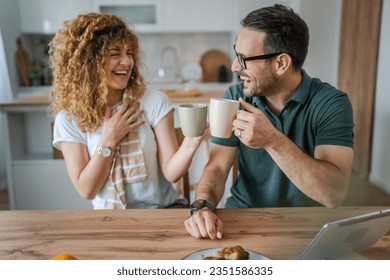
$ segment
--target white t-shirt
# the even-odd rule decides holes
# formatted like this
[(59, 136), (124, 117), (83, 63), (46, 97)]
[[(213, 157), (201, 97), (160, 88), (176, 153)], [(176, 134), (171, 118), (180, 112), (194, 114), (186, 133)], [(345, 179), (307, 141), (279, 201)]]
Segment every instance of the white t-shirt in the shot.
[[(178, 193), (173, 188), (172, 184), (165, 179), (161, 171), (158, 160), (156, 139), (154, 134), (153, 129), (173, 108), (172, 104), (167, 96), (161, 92), (156, 90), (147, 90), (140, 101), (140, 109), (145, 110), (142, 118), (146, 121), (138, 130), (144, 156), (147, 172), (147, 180), (126, 185), (127, 199), (127, 208), (164, 208), (176, 203), (186, 204), (186, 200), (180, 197)], [(100, 127), (94, 132), (81, 132), (74, 118), (68, 118), (63, 110), (56, 115), (53, 136), (53, 145), (60, 149), (59, 142), (75, 142), (85, 144), (90, 158), (95, 153), (102, 131), (102, 127)], [(105, 209), (107, 201), (107, 188), (111, 183), (108, 177), (105, 185), (92, 201), (94, 209)]]

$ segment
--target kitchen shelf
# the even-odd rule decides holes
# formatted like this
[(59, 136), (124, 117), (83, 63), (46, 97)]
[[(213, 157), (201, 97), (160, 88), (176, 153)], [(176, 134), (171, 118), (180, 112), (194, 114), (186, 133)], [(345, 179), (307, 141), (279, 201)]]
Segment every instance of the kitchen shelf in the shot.
[(61, 209), (92, 209), (91, 202), (82, 198), (77, 192), (70, 181), (66, 169), (64, 160), (54, 159), (52, 143), (52, 117), (48, 115), (49, 96), (47, 92), (42, 94), (38, 94), (14, 100), (8, 103), (0, 104), (1, 116), (3, 123), (5, 143), (5, 156), (7, 176), (7, 182), (10, 205), (10, 210)]

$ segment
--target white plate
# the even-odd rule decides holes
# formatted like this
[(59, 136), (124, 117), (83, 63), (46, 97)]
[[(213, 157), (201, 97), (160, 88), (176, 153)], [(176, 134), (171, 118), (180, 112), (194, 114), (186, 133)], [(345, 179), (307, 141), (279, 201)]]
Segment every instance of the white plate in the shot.
[(201, 66), (198, 63), (192, 62), (185, 64), (182, 70), (182, 77), (187, 81), (194, 81), (198, 80), (201, 76), (202, 74), (202, 70)]
[[(217, 251), (218, 251), (224, 248), (212, 248), (210, 249), (206, 249), (194, 252), (181, 259), (184, 260), (201, 260), (205, 258), (206, 257), (211, 257), (215, 255)], [(255, 252), (248, 250), (244, 250), (247, 251), (249, 254), (249, 260), (269, 260), (269, 258)]]

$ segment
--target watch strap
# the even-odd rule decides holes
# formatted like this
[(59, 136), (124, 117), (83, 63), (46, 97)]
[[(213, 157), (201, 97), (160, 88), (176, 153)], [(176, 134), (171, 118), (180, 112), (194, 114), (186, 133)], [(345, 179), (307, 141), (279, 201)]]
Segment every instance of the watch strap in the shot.
[(198, 199), (191, 204), (190, 209), (191, 215), (195, 212), (206, 207), (213, 212), (215, 211), (215, 207), (209, 202), (206, 200), (202, 199)]

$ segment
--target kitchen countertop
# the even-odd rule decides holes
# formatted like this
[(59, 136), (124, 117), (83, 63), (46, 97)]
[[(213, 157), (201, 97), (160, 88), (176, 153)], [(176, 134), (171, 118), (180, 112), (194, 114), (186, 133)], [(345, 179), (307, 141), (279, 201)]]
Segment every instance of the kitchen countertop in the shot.
[[(45, 110), (50, 103), (50, 96), (49, 92), (44, 92), (42, 93), (38, 93), (26, 96), (12, 100), (12, 101), (0, 104), (0, 109), (4, 111), (11, 111), (26, 110), (26, 105), (31, 109), (43, 109)], [(169, 90), (176, 93), (171, 95), (167, 94), (170, 99), (173, 103), (208, 103), (211, 98), (217, 98), (223, 96), (224, 90), (199, 90), (197, 94), (193, 94), (191, 90), (187, 91), (178, 89), (176, 90)]]
[[(152, 89), (163, 90), (183, 90), (187, 88), (192, 88), (194, 87), (198, 89), (203, 92), (216, 91), (225, 91), (229, 86), (234, 83), (221, 83), (217, 82), (217, 83), (212, 82), (202, 83), (196, 83), (192, 84), (186, 83), (166, 82), (156, 81), (147, 81), (147, 87)], [(44, 86), (39, 86), (19, 87), (16, 92), (16, 98), (21, 98), (43, 93), (46, 92), (50, 92), (52, 85), (46, 85)]]
[[(224, 236), (223, 240), (195, 239), (186, 232), (183, 222), (189, 215), (188, 209), (139, 209), (117, 210), (68, 210), (34, 211), (0, 211), (0, 259), (16, 260), (21, 259), (48, 260), (59, 254), (70, 254), (81, 260), (98, 259), (129, 260), (165, 259), (170, 260), (180, 259), (195, 251), (205, 249), (240, 245), (245, 249), (253, 251), (274, 260), (287, 260), (297, 259), (325, 223), (336, 220), (381, 210), (389, 207), (373, 206), (361, 206), (357, 207), (341, 207), (333, 210), (324, 207), (304, 208), (263, 208), (241, 209), (217, 209), (216, 212), (224, 223)], [(359, 252), (364, 258), (390, 260), (390, 231), (375, 244)]]

